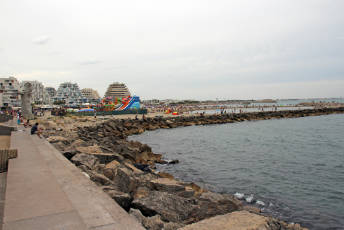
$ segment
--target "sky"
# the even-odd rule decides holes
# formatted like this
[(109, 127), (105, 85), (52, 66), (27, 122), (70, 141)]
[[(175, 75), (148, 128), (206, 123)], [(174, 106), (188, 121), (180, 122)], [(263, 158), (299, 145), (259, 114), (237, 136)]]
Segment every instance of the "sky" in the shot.
[(80, 88), (94, 88), (103, 96), (108, 85), (113, 82), (124, 82), (132, 93), (144, 99), (194, 99), (198, 100), (215, 99), (312, 98), (335, 97), (344, 97), (344, 0), (338, 0), (113, 0), (0, 0), (0, 77), (16, 76), (19, 80), (38, 80), (45, 85), (57, 88), (60, 83), (68, 81), (78, 84)]

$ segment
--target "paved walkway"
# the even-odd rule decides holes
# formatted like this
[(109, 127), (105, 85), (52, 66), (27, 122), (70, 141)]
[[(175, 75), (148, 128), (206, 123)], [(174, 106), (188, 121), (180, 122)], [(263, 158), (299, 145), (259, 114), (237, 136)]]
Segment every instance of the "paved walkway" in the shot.
[(144, 228), (96, 185), (91, 181), (76, 167), (72, 164), (60, 153), (44, 139), (29, 135), (28, 131), (18, 131), (12, 133), (11, 142), (11, 148), (18, 148), (18, 158), (10, 160), (8, 167), (3, 230), (82, 230), (86, 229), (103, 230), (143, 230)]

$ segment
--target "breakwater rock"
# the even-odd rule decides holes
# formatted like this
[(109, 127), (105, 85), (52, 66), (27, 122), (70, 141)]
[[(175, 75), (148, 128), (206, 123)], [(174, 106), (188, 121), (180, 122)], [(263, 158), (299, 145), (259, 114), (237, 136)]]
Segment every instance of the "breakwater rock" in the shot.
[[(207, 229), (219, 229), (228, 224), (238, 224), (238, 226), (248, 226), (237, 229), (304, 229), (296, 224), (288, 224), (278, 220), (259, 215), (259, 209), (250, 206), (246, 206), (232, 195), (215, 193), (205, 190), (193, 183), (188, 183), (177, 180), (170, 174), (161, 172), (155, 172), (155, 164), (169, 164), (163, 158), (161, 154), (155, 154), (148, 145), (133, 141), (128, 141), (127, 136), (161, 128), (172, 128), (184, 126), (198, 125), (219, 124), (253, 120), (300, 117), (336, 113), (344, 113), (344, 108), (326, 108), (326, 109), (291, 111), (268, 112), (233, 114), (165, 118), (159, 117), (143, 119), (113, 119), (86, 125), (76, 125), (69, 130), (63, 129), (63, 118), (58, 121), (60, 125), (55, 125), (50, 122), (45, 131), (47, 138), (61, 153), (78, 167), (92, 180), (98, 185), (121, 206), (137, 219), (148, 229), (196, 229), (203, 225), (214, 226)], [(259, 219), (260, 226), (250, 224), (254, 218)], [(66, 122), (70, 122), (70, 118), (66, 118)]]

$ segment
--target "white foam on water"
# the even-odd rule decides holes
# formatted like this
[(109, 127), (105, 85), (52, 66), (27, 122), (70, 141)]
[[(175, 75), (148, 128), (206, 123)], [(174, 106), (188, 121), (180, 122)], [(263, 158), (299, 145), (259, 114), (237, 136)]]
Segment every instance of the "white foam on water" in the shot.
[(234, 195), (236, 198), (241, 200), (242, 199), (243, 199), (245, 194), (236, 192)]
[(258, 200), (257, 199), (256, 204), (263, 206), (265, 206), (265, 203), (262, 201)]
[(254, 195), (252, 194), (247, 197), (245, 199), (247, 203), (252, 203), (254, 199)]

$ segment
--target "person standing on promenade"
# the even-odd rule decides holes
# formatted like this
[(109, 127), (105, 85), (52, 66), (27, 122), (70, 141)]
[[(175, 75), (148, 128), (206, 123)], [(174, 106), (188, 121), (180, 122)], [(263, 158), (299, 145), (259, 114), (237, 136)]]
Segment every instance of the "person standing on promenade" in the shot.
[(21, 120), (20, 119), (20, 115), (21, 114), (17, 113), (17, 124), (20, 125)]

